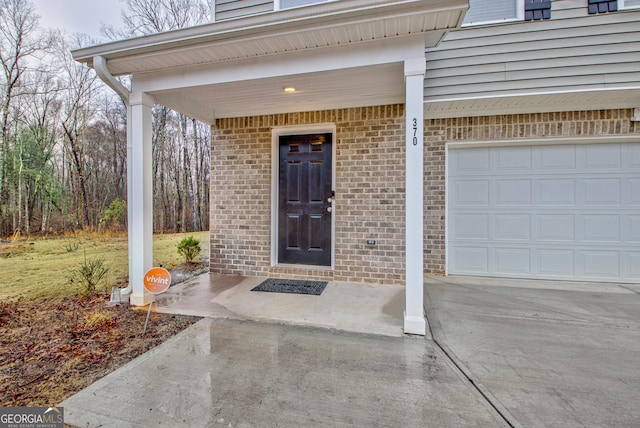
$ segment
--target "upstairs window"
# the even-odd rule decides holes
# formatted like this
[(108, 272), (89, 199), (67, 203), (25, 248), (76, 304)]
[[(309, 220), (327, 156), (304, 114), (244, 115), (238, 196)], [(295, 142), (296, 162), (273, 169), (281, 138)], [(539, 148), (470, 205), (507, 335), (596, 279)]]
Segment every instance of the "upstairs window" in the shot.
[(618, 7), (621, 9), (627, 9), (640, 8), (640, 0), (620, 0), (619, 3)]
[(287, 9), (297, 7), (310, 5), (319, 3), (323, 3), (331, 1), (336, 1), (334, 0), (274, 0), (274, 9), (276, 10)]
[(469, 9), (466, 14), (462, 25), (473, 25), (499, 23), (511, 21), (522, 21), (524, 18), (524, 0), (469, 0)]

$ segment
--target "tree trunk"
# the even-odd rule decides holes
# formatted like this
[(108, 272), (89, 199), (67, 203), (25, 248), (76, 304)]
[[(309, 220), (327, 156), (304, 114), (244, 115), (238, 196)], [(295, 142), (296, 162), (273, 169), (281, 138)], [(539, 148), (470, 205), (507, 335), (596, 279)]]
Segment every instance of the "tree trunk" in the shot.
[(192, 211), (193, 219), (193, 227), (195, 231), (201, 231), (202, 227), (200, 201), (200, 197), (199, 178), (200, 174), (199, 149), (200, 144), (199, 137), (198, 126), (196, 120), (192, 118), (192, 123), (194, 135), (194, 146), (195, 170), (193, 175), (189, 174), (192, 180), (191, 188), (193, 193), (192, 199), (193, 205)]
[[(68, 139), (74, 167), (77, 178), (78, 188), (76, 194), (76, 196), (79, 192), (79, 196), (77, 206), (77, 217), (79, 222), (84, 227), (90, 227), (89, 207), (86, 186), (86, 177), (83, 164), (82, 156), (79, 152), (77, 139), (69, 129), (63, 123), (63, 127)], [(82, 219), (80, 219), (80, 210), (82, 215)]]

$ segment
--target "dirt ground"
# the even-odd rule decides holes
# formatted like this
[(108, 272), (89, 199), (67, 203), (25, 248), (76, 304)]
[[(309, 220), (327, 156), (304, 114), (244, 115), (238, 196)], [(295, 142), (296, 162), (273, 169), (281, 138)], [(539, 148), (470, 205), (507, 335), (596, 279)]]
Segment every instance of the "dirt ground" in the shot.
[(197, 317), (152, 313), (146, 333), (142, 335), (147, 310), (131, 310), (128, 305), (108, 306), (109, 296), (100, 296), (91, 298), (42, 299), (25, 301), (15, 300), (0, 301), (0, 406), (54, 406), (124, 364), (164, 341), (197, 321)]

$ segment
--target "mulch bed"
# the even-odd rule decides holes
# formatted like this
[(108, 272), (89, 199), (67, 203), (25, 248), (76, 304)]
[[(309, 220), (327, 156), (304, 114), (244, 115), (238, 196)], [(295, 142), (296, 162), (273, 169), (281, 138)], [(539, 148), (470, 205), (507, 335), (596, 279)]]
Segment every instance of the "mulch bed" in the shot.
[(142, 310), (131, 310), (128, 305), (108, 306), (108, 295), (90, 298), (69, 298), (65, 300), (42, 300), (26, 301), (12, 300), (0, 301), (0, 407), (13, 406), (51, 406), (55, 405), (126, 363), (181, 331), (201, 318), (197, 317), (152, 313), (146, 333), (142, 335), (146, 312)]

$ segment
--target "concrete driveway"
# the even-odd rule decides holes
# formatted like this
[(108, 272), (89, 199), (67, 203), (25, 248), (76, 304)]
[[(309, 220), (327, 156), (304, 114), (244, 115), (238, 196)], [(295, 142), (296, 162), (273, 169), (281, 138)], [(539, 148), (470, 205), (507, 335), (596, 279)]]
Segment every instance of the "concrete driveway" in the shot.
[[(392, 326), (402, 326), (401, 301), (395, 288), (333, 284), (323, 296), (248, 295), (252, 280), (215, 278), (187, 284), (166, 297), (164, 310), (179, 311), (182, 305), (206, 314), (206, 318), (177, 336), (63, 402), (66, 422), (76, 427), (123, 426), (325, 427), (329, 426), (404, 427), (640, 427), (640, 299), (638, 287), (600, 284), (429, 277), (425, 284), (426, 311), (434, 339), (398, 336)], [(361, 334), (368, 318), (377, 334)], [(286, 309), (296, 316), (283, 322)]]
[(532, 427), (640, 427), (640, 287), (600, 284), (505, 280), (470, 278), (442, 278), (430, 277), (426, 286), (427, 313), (434, 338), (513, 426)]

